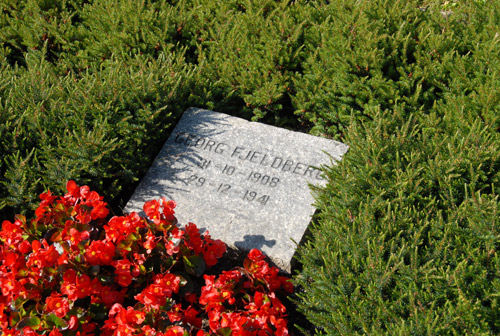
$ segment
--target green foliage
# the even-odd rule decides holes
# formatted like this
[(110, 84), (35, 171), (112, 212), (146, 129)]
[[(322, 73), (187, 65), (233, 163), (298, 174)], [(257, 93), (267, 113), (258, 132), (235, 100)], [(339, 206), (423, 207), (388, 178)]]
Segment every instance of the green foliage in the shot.
[(500, 288), (499, 227), (498, 223), (499, 199), (495, 192), (500, 185), (498, 170), (500, 162), (500, 137), (481, 122), (468, 123), (464, 120), (462, 129), (450, 135), (446, 129), (447, 118), (425, 117), (418, 121), (411, 118), (405, 122), (401, 108), (397, 107), (394, 111), (374, 114), (374, 123), (369, 126), (356, 125), (348, 129), (350, 150), (338, 167), (328, 170), (330, 185), (318, 195), (318, 205), (321, 212), (314, 233), (314, 242), (307, 245), (302, 252), (303, 271), (296, 279), (306, 290), (299, 304), (315, 325), (322, 327), (327, 334), (417, 334), (496, 334), (500, 330), (497, 293)]
[[(397, 27), (393, 33), (359, 34), (364, 19), (357, 17), (357, 35), (372, 36), (351, 50), (359, 55), (358, 64), (378, 69), (378, 76), (354, 74), (332, 75), (343, 85), (323, 84), (332, 91), (320, 90), (315, 99), (352, 109), (353, 118), (348, 120), (346, 111), (345, 141), (351, 148), (338, 166), (327, 170), (329, 184), (325, 189), (317, 190), (317, 204), (320, 211), (311, 242), (301, 250), (302, 271), (295, 280), (305, 288), (298, 305), (322, 333), (334, 335), (447, 335), (454, 334), (487, 335), (500, 333), (498, 298), (500, 287), (500, 229), (498, 220), (500, 177), (500, 136), (498, 132), (500, 112), (499, 77), (500, 59), (498, 31), (499, 4), (491, 2), (486, 4), (469, 3), (454, 7), (454, 13), (447, 17), (429, 5), (425, 10), (416, 9), (411, 21), (400, 18), (395, 21), (380, 12), (365, 24), (366, 31), (378, 31), (373, 27)], [(395, 41), (405, 35), (418, 37), (419, 43), (413, 46), (414, 61), (395, 60), (393, 78), (381, 70), (391, 61), (391, 54), (402, 50)], [(408, 20), (408, 5), (395, 1), (386, 2), (383, 8), (389, 8), (386, 13), (399, 12)], [(383, 43), (378, 55), (371, 55), (365, 46), (382, 36)], [(364, 14), (372, 12), (380, 2), (357, 2)], [(408, 30), (411, 35), (397, 33), (412, 22), (419, 23)], [(324, 122), (328, 121), (325, 113), (318, 108), (315, 117)], [(342, 60), (337, 56), (337, 63), (346, 69), (349, 56)], [(340, 118), (329, 120), (334, 127), (341, 125)], [(403, 71), (413, 72), (409, 80)], [(386, 87), (389, 91), (377, 91), (377, 87)], [(317, 123), (323, 132), (332, 132)]]
[(206, 107), (249, 118), (262, 119), (275, 124), (295, 124), (289, 93), (293, 71), (300, 67), (300, 55), (305, 7), (286, 2), (264, 1), (235, 1), (220, 3), (205, 0), (163, 1), (97, 0), (93, 1), (71, 0), (25, 0), (21, 1), (4, 1), (0, 6), (0, 57), (3, 61), (0, 70), (1, 146), (0, 179), (0, 211), (12, 213), (27, 211), (39, 193), (47, 188), (62, 192), (63, 180), (74, 179), (97, 190), (106, 190), (105, 196), (116, 209), (123, 204), (167, 137), (169, 128), (188, 106)]
[[(130, 40), (139, 48), (124, 50), (124, 40), (113, 40), (121, 35), (117, 32), (126, 20), (132, 27), (122, 35), (130, 38), (142, 23), (145, 27), (155, 8), (147, 10), (138, 8), (142, 3), (128, 2), (116, 26), (104, 28), (99, 25), (109, 21), (102, 16), (120, 15), (111, 11), (102, 12), (103, 6), (54, 1), (27, 1), (17, 8), (13, 5), (3, 11), (2, 24), (6, 26), (1, 36), (4, 47), (3, 57), (8, 62), (2, 64), (0, 86), (1, 131), (0, 148), (1, 155), (0, 208), (7, 212), (27, 212), (36, 201), (37, 195), (48, 188), (55, 192), (64, 190), (64, 180), (73, 179), (99, 190), (105, 190), (115, 209), (126, 201), (135, 183), (149, 166), (168, 134), (167, 130), (189, 104), (188, 98), (192, 93), (192, 66), (185, 61), (185, 48), (179, 47), (174, 50), (144, 46), (137, 40)], [(157, 33), (153, 25), (149, 36)], [(110, 36), (101, 36), (106, 28)], [(133, 11), (136, 22), (131, 20)]]
[[(272, 123), (281, 125), (296, 124), (291, 109), (292, 78), (300, 67), (304, 56), (302, 50), (304, 26), (306, 21), (308, 8), (296, 3), (291, 4), (287, 1), (279, 2), (269, 0), (267, 1), (247, 1), (223, 2), (205, 1), (201, 8), (205, 11), (208, 6), (219, 9), (210, 18), (210, 26), (204, 28), (197, 38), (201, 41), (200, 50), (200, 73), (214, 82), (211, 96), (216, 102), (214, 108), (220, 111), (229, 112), (242, 102), (241, 113), (247, 117), (253, 116), (253, 120), (264, 119)], [(208, 18), (206, 11), (200, 18)]]
[(369, 1), (346, 1), (333, 1), (329, 4), (317, 4), (317, 10), (305, 35), (304, 47), (308, 56), (303, 66), (305, 71), (293, 80), (297, 93), (293, 98), (296, 113), (301, 119), (311, 122), (313, 133), (341, 138), (353, 115), (356, 120), (371, 120), (369, 112), (373, 107), (390, 108), (395, 104), (404, 104), (404, 113), (409, 114), (428, 111), (451, 86), (451, 81), (456, 81), (457, 72), (455, 62), (464, 58), (469, 60), (472, 53), (488, 54), (482, 48), (486, 47), (489, 52), (499, 44), (495, 36), (499, 13), (493, 8), (496, 4), (480, 5), (474, 2), (464, 3), (454, 7), (452, 14), (444, 11), (437, 1), (424, 4), (418, 1), (399, 1), (391, 0)]

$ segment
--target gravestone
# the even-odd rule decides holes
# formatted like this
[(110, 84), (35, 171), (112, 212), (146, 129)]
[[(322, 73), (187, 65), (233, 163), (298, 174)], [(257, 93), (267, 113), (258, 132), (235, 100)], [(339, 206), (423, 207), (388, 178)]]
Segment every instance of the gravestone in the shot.
[(339, 142), (245, 120), (216, 112), (194, 108), (189, 108), (183, 115), (148, 172), (135, 191), (125, 208), (126, 212), (136, 211), (141, 213), (144, 202), (164, 196), (177, 202), (176, 216), (181, 226), (193, 221), (198, 227), (208, 230), (213, 239), (220, 239), (230, 246), (246, 251), (255, 248), (261, 249), (281, 269), (289, 272), (293, 255), (310, 222), (315, 210), (309, 184), (323, 186), (326, 182), (320, 169), (321, 165), (332, 165), (344, 155), (349, 147)]

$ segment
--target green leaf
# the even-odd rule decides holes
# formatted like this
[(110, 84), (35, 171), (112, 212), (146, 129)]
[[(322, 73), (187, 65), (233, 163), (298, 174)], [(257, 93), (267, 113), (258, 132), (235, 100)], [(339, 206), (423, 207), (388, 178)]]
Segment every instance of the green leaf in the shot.
[(189, 274), (190, 274), (194, 275), (198, 277), (202, 275), (205, 271), (206, 267), (206, 265), (203, 258), (197, 255), (194, 255), (189, 257), (183, 256), (184, 264), (185, 271)]
[(15, 309), (20, 310), (24, 304), (24, 303), (28, 301), (27, 299), (24, 299), (19, 296), (16, 300), (15, 300), (13, 305)]
[(54, 327), (54, 326), (60, 330), (64, 330), (68, 328), (68, 322), (61, 318), (60, 318), (53, 313), (49, 313), (45, 318), (46, 322), (50, 325), (48, 326)]
[(34, 316), (30, 316), (32, 317), (27, 317), (20, 320), (18, 324), (16, 326), (17, 329), (21, 329), (25, 327), (36, 327), (40, 325), (41, 324), (41, 320), (38, 317)]
[(232, 331), (230, 327), (226, 327), (224, 328), (220, 328), (217, 330), (217, 334), (219, 335), (226, 336), (230, 336), (232, 333)]

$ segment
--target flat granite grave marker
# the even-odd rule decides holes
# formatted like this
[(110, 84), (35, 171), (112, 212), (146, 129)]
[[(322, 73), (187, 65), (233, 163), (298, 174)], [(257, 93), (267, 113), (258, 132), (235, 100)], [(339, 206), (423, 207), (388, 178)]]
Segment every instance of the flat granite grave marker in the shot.
[(125, 207), (126, 212), (136, 211), (141, 213), (144, 202), (164, 196), (177, 202), (176, 216), (180, 224), (194, 223), (199, 227), (208, 230), (213, 239), (220, 239), (229, 245), (247, 251), (253, 248), (261, 249), (282, 269), (289, 272), (293, 255), (307, 228), (315, 211), (313, 204), (314, 200), (308, 184), (322, 185), (326, 183), (319, 167), (332, 164), (343, 156), (349, 147), (339, 142), (245, 120), (216, 112), (194, 108), (189, 108), (183, 115), (148, 172)]

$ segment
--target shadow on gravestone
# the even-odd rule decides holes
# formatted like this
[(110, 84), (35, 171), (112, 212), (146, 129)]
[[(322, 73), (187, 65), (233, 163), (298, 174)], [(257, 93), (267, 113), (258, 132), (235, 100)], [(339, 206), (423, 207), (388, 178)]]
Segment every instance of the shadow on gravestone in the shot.
[(124, 210), (141, 212), (144, 202), (162, 197), (177, 201), (176, 216), (180, 224), (195, 223), (200, 229), (209, 231), (211, 236), (246, 251), (258, 247), (285, 272), (290, 272), (292, 260), (297, 247), (297, 243), (301, 241), (315, 210), (309, 185), (325, 185), (326, 181), (318, 167), (333, 164), (343, 156), (349, 147), (339, 142), (249, 121), (212, 111), (195, 108), (190, 108), (185, 112)]
[(241, 241), (235, 241), (234, 244), (237, 247), (244, 250), (249, 251), (254, 248), (258, 248), (256, 249), (262, 250), (264, 246), (271, 247), (272, 247), (276, 244), (276, 240), (274, 239), (270, 240), (266, 240), (264, 235), (244, 235), (243, 240)]
[[(188, 186), (189, 182), (184, 178), (180, 177), (192, 171), (192, 167), (200, 167), (203, 163), (203, 157), (197, 153), (202, 139), (222, 136), (225, 132), (223, 128), (231, 125), (221, 118), (213, 116), (209, 114), (202, 114), (197, 116), (196, 123), (191, 124), (192, 133), (198, 136), (184, 140), (190, 145), (182, 146), (172, 146), (168, 148), (164, 146), (155, 159), (155, 163), (140, 183), (136, 190), (134, 197), (139, 199), (143, 203), (147, 201), (164, 197), (168, 199), (175, 199), (174, 194), (181, 192), (189, 193), (193, 191)], [(139, 210), (136, 203), (136, 211), (142, 216), (146, 216), (141, 205)], [(123, 210), (126, 214), (129, 207), (128, 206)], [(148, 188), (140, 188), (141, 185), (146, 185)], [(171, 182), (167, 184), (161, 183), (166, 181)], [(168, 170), (164, 169), (168, 166)]]

